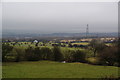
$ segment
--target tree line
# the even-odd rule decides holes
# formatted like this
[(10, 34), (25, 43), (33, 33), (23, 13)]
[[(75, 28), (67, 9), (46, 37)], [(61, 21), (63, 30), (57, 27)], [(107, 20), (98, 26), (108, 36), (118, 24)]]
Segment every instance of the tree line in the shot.
[[(87, 55), (90, 54), (89, 52), (80, 50), (81, 49), (70, 50), (66, 50), (66, 52), (64, 53), (62, 52), (60, 47), (58, 46), (54, 46), (53, 48), (43, 47), (37, 47), (39, 46), (33, 47), (29, 46), (28, 48), (24, 49), (20, 48), (16, 48), (12, 46), (11, 46), (7, 43), (2, 43), (2, 60), (3, 62), (10, 61), (20, 62), (21, 61), (33, 61), (46, 60), (57, 61), (62, 62), (60, 61), (73, 62), (79, 62), (88, 63), (87, 59), (88, 57)], [(118, 44), (117, 46), (118, 42), (117, 41), (114, 45), (107, 47), (109, 46), (106, 46), (103, 42), (96, 40), (92, 40), (89, 45), (91, 47), (87, 48), (92, 51), (93, 55), (89, 57), (93, 57), (94, 57), (100, 60), (99, 61), (97, 64), (102, 65), (113, 65), (120, 66), (119, 61)]]

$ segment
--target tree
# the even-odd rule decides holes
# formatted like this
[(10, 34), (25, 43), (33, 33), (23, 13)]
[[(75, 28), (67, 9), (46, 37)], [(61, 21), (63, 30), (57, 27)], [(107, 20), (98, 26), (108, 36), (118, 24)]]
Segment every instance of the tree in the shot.
[[(117, 48), (118, 46), (118, 51), (119, 53), (120, 51), (120, 36), (118, 39), (118, 43)], [(117, 66), (120, 66), (120, 54), (118, 53), (118, 59), (119, 65)]]
[(89, 46), (91, 46), (92, 51), (93, 49), (94, 57), (96, 57), (96, 53), (98, 52), (99, 53), (103, 51), (103, 50), (106, 46), (104, 43), (95, 39), (94, 39), (90, 42)]
[(75, 50), (66, 50), (64, 53), (65, 61), (68, 62), (73, 62), (73, 56), (75, 52)]
[(53, 49), (54, 59), (56, 61), (62, 61), (63, 59), (63, 55), (60, 49), (60, 47), (56, 46), (55, 45)]
[(35, 45), (37, 48), (39, 43), (39, 42), (38, 41)]
[(40, 60), (40, 51), (39, 47), (36, 47), (35, 49), (31, 47), (29, 47), (24, 51), (26, 52), (25, 56), (28, 61), (36, 61)]
[(37, 60), (41, 60), (41, 51), (39, 47), (35, 47), (33, 51), (34, 55), (34, 56), (36, 59)]
[(15, 62), (19, 62), (25, 59), (25, 50), (21, 48), (15, 48), (13, 49), (14, 53), (13, 51), (13, 56), (17, 57), (16, 58)]
[(73, 55), (73, 61), (76, 62), (85, 62), (86, 54), (83, 52), (79, 50), (76, 50), (74, 54)]
[(71, 43), (69, 41), (68, 46), (69, 47), (73, 47)]
[(5, 58), (8, 53), (12, 51), (13, 47), (11, 46), (7, 43), (3, 43), (2, 46), (2, 61), (5, 61)]
[(118, 48), (114, 46), (110, 47), (108, 47), (104, 49), (105, 50), (98, 55), (98, 57), (102, 60), (100, 61), (104, 61), (102, 62), (109, 65), (114, 65), (115, 62), (118, 62), (119, 64), (118, 59), (119, 59), (118, 54), (119, 56), (118, 52)]
[(44, 60), (53, 60), (53, 54), (50, 48), (44, 47), (42, 48), (41, 49), (41, 56), (43, 57), (40, 57)]

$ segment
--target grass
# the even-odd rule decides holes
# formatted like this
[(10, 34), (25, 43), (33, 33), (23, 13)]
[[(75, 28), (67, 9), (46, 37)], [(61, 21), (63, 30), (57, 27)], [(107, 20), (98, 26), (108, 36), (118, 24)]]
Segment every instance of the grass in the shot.
[(35, 62), (7, 62), (3, 63), (3, 78), (101, 78), (107, 76), (111, 76), (111, 75), (115, 77), (118, 77), (118, 67), (110, 66), (102, 66), (92, 65), (81, 63), (64, 63), (49, 61), (37, 61)]

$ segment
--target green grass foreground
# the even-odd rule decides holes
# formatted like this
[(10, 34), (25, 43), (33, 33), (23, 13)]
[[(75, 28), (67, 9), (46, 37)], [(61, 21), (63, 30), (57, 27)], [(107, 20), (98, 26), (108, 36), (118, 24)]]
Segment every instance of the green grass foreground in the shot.
[(118, 76), (118, 67), (110, 66), (103, 66), (93, 65), (81, 63), (63, 63), (48, 61), (38, 61), (34, 62), (7, 62), (3, 63), (3, 78), (103, 78), (107, 76), (112, 76), (117, 78)]

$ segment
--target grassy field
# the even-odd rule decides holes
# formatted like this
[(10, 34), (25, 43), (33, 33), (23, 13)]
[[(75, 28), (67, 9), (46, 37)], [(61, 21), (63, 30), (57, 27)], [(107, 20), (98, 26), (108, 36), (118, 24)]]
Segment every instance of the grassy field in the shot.
[(34, 62), (17, 62), (19, 63), (13, 62), (9, 62), (3, 63), (3, 78), (101, 78), (107, 76), (111, 76), (118, 77), (118, 67), (108, 66), (102, 66), (92, 65), (81, 63), (63, 63), (48, 61), (38, 61)]
[(83, 43), (71, 43), (74, 45), (75, 44), (84, 45), (88, 45), (90, 43), (86, 42), (81, 42)]

